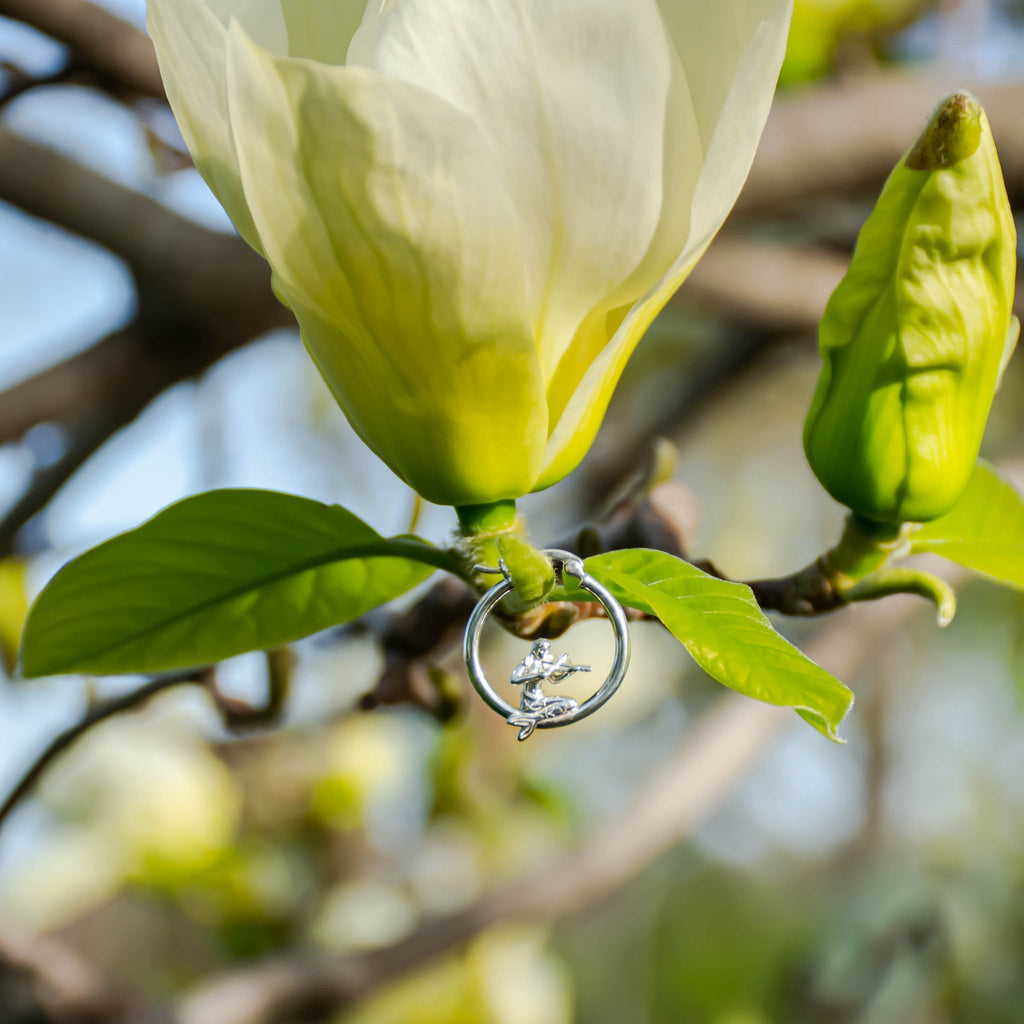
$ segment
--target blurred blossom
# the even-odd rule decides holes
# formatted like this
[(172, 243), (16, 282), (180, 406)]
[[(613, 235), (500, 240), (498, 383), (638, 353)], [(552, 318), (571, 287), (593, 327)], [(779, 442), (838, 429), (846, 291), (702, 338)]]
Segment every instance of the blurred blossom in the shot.
[(240, 810), (240, 796), (226, 767), (186, 722), (121, 718), (91, 732), (76, 746), (73, 756), (58, 766), (47, 780), (45, 793), (51, 805), (64, 819), (107, 832), (119, 846), (131, 874), (195, 871), (214, 860), (231, 845)]
[(409, 897), (396, 885), (369, 879), (363, 879), (338, 887), (329, 893), (313, 926), (313, 934), (317, 941), (332, 951), (341, 953), (387, 946), (399, 941), (412, 929), (416, 919), (415, 910)]
[(399, 982), (345, 1019), (346, 1024), (526, 1024), (569, 1024), (573, 1020), (567, 974), (545, 950), (546, 930), (534, 925), (505, 925), (491, 929), (472, 942), (465, 955)]
[(232, 846), (240, 811), (240, 796), (225, 766), (186, 723), (149, 718), (117, 718), (86, 734), (45, 780), (43, 795), (56, 818), (50, 840), (26, 863), (11, 865), (0, 893), (0, 906), (10, 918), (35, 927), (53, 927), (74, 919), (92, 904), (101, 902), (128, 879), (157, 886), (172, 885), (216, 863)]
[(417, 759), (409, 741), (409, 730), (401, 719), (382, 715), (362, 715), (346, 719), (333, 730), (329, 745), (328, 762), (313, 791), (313, 806), (318, 818), (336, 828), (353, 828), (366, 824), (371, 812), (394, 800), (417, 774)]
[(844, 39), (852, 34), (867, 38), (873, 33), (900, 26), (926, 5), (926, 0), (796, 0), (790, 36), (781, 78), (784, 83), (810, 80), (824, 76), (832, 70), (833, 61)]
[(450, 913), (462, 909), (479, 896), (486, 883), (479, 844), (470, 829), (454, 822), (436, 824), (428, 831), (412, 865), (410, 882), (419, 902), (428, 913)]

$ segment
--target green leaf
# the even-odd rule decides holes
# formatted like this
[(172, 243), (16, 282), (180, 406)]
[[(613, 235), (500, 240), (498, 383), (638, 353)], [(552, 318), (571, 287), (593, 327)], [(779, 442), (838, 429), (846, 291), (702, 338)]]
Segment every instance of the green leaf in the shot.
[[(850, 690), (777, 633), (756, 602), (748, 586), (717, 579), (666, 553), (634, 548), (592, 557), (585, 562), (588, 572), (607, 586), (621, 603), (655, 615), (684, 646), (699, 665), (718, 682), (748, 696), (770, 704), (791, 707), (828, 738), (841, 743), (836, 730), (855, 700)], [(566, 595), (571, 601), (586, 597), (580, 591), (571, 591)]]
[(940, 518), (924, 524), (911, 537), (911, 550), (915, 553), (934, 553), (1017, 589), (1024, 589), (1024, 496), (989, 464), (979, 461), (964, 492), (950, 512)]
[(415, 538), (386, 539), (345, 509), (286, 494), (255, 490), (221, 490), (194, 496), (169, 507), (144, 524), (81, 555), (58, 572), (31, 608), (22, 641), (21, 660), (23, 674), (30, 677), (71, 672), (146, 673), (207, 664), (249, 651), (274, 647), (350, 620), (414, 587), (436, 568), (452, 568), (446, 553)]

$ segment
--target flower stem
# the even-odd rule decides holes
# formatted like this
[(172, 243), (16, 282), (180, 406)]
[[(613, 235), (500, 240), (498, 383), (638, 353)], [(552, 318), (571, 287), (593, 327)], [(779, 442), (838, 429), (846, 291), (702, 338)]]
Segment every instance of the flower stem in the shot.
[(515, 594), (508, 599), (511, 611), (521, 612), (541, 604), (554, 585), (554, 571), (549, 559), (529, 542), (525, 519), (517, 513), (514, 501), (501, 501), (490, 504), (457, 507), (461, 533), (455, 552), (481, 591), (497, 581), (496, 575), (476, 571), (477, 565), (496, 569), (502, 563), (515, 587)]
[(518, 517), (514, 499), (485, 504), (458, 506), (456, 510), (463, 536), (482, 535), (504, 530), (513, 527)]

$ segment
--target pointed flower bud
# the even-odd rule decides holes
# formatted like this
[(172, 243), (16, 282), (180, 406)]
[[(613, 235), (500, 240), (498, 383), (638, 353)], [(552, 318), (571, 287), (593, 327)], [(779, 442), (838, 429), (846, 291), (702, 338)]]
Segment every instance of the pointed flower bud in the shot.
[(355, 430), (396, 473), (432, 502), (456, 505), (487, 504), (548, 486), (572, 471), (590, 446), (629, 354), (717, 232), (745, 180), (766, 118), (785, 47), (792, 0), (245, 0), (148, 0), (148, 23), (171, 104), (196, 165), (246, 240), (270, 261), (276, 294), (295, 312), (305, 345)]
[(804, 448), (813, 471), (832, 496), (862, 518), (887, 523), (928, 521), (946, 513), (962, 494), (975, 464), (995, 389), (1020, 329), (1012, 314), (1016, 245), (1014, 223), (988, 121), (974, 97), (956, 93), (942, 102), (919, 139), (892, 173), (862, 231), (847, 274), (831, 298), (819, 329), (824, 368), (804, 428)]

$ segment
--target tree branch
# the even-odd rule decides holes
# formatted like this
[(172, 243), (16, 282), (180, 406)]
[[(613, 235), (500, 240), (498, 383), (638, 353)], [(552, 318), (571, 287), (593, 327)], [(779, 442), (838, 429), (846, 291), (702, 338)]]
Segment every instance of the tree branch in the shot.
[(164, 98), (164, 91), (152, 45), (146, 35), (100, 6), (85, 0), (0, 0), (0, 15), (22, 22), (66, 45), (81, 64), (86, 65), (128, 90), (142, 95)]
[(124, 1021), (121, 1003), (109, 993), (87, 964), (66, 946), (53, 938), (22, 935), (5, 928), (0, 934), (0, 1017), (8, 1024), (108, 1024), (113, 1020)]
[[(239, 316), (251, 323), (262, 323), (273, 301), (269, 287), (269, 272), (264, 261), (237, 237), (207, 229), (170, 210), (151, 197), (125, 187), (42, 144), (24, 138), (0, 124), (0, 200), (11, 203), (31, 215), (57, 224), (102, 246), (126, 261), (142, 292), (151, 291), (155, 300), (164, 295), (165, 312), (193, 318)], [(255, 300), (257, 311), (247, 309)]]
[(75, 79), (81, 72), (81, 67), (72, 61), (50, 74), (40, 77), (36, 77), (10, 65), (5, 65), (4, 70), (8, 80), (7, 88), (0, 94), (0, 111), (21, 96), (37, 88), (64, 83)]
[(45, 508), (56, 493), (109, 436), (122, 424), (105, 416), (67, 431), (69, 438), (66, 449), (56, 462), (36, 470), (22, 495), (0, 520), (0, 559), (14, 553), (16, 535), (28, 521)]
[[(36, 471), (23, 495), (0, 521), (0, 556), (11, 551), (19, 529), (41, 510), (78, 469), (111, 435), (134, 420), (154, 398), (178, 381), (198, 375), (224, 355), (252, 339), (246, 324), (241, 320), (219, 325), (220, 331), (202, 332), (185, 326), (176, 334), (173, 322), (143, 324), (137, 322), (112, 335), (82, 353), (0, 394), (0, 443), (15, 441), (36, 422), (61, 423), (69, 439), (68, 449), (55, 465)], [(287, 313), (275, 306), (274, 315)]]
[[(23, 139), (0, 125), (0, 198), (101, 244), (127, 261), (138, 286), (139, 308), (135, 322), (74, 357), (8, 390), (0, 396), (0, 443), (18, 440), (35, 422), (104, 423), (108, 434), (133, 418), (166, 387), (199, 374), (231, 350), (274, 327), (294, 323), (291, 315), (272, 296), (266, 264), (238, 238), (205, 229), (170, 211), (151, 198), (122, 187), (50, 149)], [(101, 431), (96, 436), (97, 443), (106, 438)]]
[(1020, 112), (1024, 107), (1024, 86), (967, 80), (952, 81), (938, 68), (911, 72), (875, 72), (783, 93), (774, 105), (749, 178), (736, 209), (742, 213), (779, 212), (780, 208), (825, 193), (849, 193), (861, 190), (877, 190), (923, 128), (938, 102), (954, 88), (968, 88), (985, 107), (999, 151), (1007, 186), (1015, 197), (1024, 194), (1024, 135), (1020, 131)]

